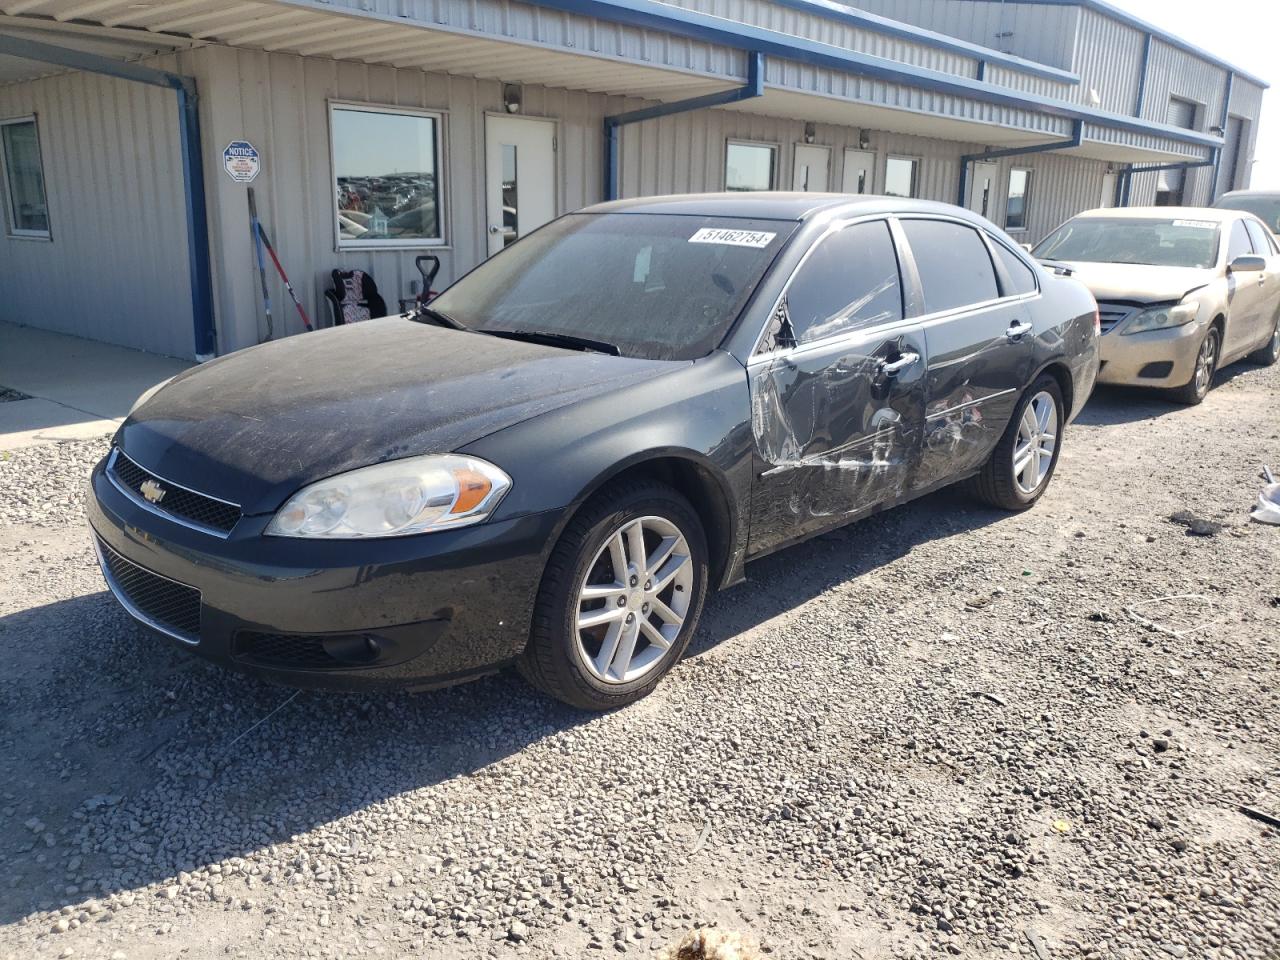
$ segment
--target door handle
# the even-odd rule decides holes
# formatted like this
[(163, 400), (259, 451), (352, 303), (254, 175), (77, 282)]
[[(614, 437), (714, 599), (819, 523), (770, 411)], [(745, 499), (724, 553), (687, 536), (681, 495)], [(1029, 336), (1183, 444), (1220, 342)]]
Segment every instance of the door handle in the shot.
[(1006, 336), (1010, 341), (1015, 341), (1033, 330), (1033, 324), (1023, 321), (1015, 321), (1009, 327), (1006, 332)]
[(489, 234), (494, 235), (498, 235), (501, 231), (501, 227), (497, 225), (491, 224), (488, 228)]
[(881, 360), (879, 366), (879, 372), (884, 375), (891, 377), (906, 369), (920, 360), (919, 353), (907, 352), (901, 354), (897, 360), (891, 361)]

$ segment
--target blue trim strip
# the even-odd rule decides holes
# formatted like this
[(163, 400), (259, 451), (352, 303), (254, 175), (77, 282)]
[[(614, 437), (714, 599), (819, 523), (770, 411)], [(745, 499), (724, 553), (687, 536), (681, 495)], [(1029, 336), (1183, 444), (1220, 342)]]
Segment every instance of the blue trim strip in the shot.
[(192, 316), (195, 354), (198, 358), (216, 355), (216, 332), (213, 308), (211, 260), (200, 129), (195, 81), (190, 78), (103, 56), (16, 37), (0, 36), (0, 53), (173, 90), (177, 98), (188, 246), (188, 264), (192, 298)]
[(829, 0), (771, 0), (776, 4), (844, 23), (862, 29), (962, 55), (980, 61), (978, 79), (982, 79), (984, 61), (1031, 75), (1074, 85), (1081, 83), (1080, 76), (1072, 72), (1007, 53), (914, 25), (877, 15)]
[(1144, 113), (1146, 88), (1148, 77), (1150, 56), (1153, 38), (1150, 32), (1145, 34), (1139, 68), (1138, 84), (1135, 101), (1134, 116), (1140, 118)]
[(1083, 122), (1078, 120), (1073, 123), (1072, 136), (1066, 140), (1027, 146), (990, 150), (980, 154), (963, 155), (960, 159), (960, 176), (957, 206), (965, 206), (965, 194), (967, 189), (970, 164), (974, 162), (1054, 151), (1079, 147), (1083, 140)]
[(1258, 77), (1240, 69), (1231, 63), (1195, 45), (1103, 0), (1002, 0), (1002, 2), (1013, 4), (1059, 6), (1073, 6), (1086, 8), (1146, 33), (1154, 34), (1159, 40), (1233, 73), (1267, 90), (1271, 85)]
[(750, 57), (748, 68), (748, 80), (745, 86), (679, 101), (658, 104), (654, 106), (605, 117), (603, 122), (605, 137), (605, 168), (606, 200), (617, 200), (619, 191), (619, 149), (620, 141), (619, 128), (624, 125), (675, 114), (723, 105), (763, 96), (764, 90), (764, 54), (754, 51)]
[[(651, 0), (536, 0), (537, 6), (668, 33), (850, 73), (946, 95), (963, 97), (1075, 120), (1083, 120), (1116, 129), (1154, 135), (1203, 146), (1216, 147), (1222, 139), (1169, 125), (1087, 108), (1064, 101), (852, 51), (843, 48), (681, 8)], [(305, 0), (289, 0), (295, 5)]]
[(1217, 198), (1220, 179), (1220, 162), (1226, 146), (1226, 134), (1229, 122), (1230, 108), (1234, 87), (1235, 73), (1228, 72), (1227, 83), (1223, 103), (1219, 128), (1223, 132), (1224, 146), (1215, 152), (1213, 175), (1211, 180), (1210, 203), (1214, 202)]

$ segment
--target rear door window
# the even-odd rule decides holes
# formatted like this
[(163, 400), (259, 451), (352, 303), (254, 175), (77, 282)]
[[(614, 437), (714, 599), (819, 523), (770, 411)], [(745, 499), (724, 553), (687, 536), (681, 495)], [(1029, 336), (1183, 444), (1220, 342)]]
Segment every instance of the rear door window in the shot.
[(1255, 253), (1267, 257), (1274, 255), (1273, 243), (1266, 230), (1259, 222), (1247, 219), (1244, 223), (1248, 234), (1252, 242), (1252, 246)]
[(997, 240), (991, 239), (991, 246), (1009, 278), (1010, 289), (1005, 290), (1005, 296), (1018, 296), (1037, 292), (1038, 287), (1035, 275), (1031, 268), (1019, 257)]
[(903, 319), (902, 293), (897, 256), (886, 220), (853, 224), (821, 239), (793, 277), (787, 293), (787, 309), (797, 343), (812, 342), (838, 334)]
[(902, 220), (902, 226), (910, 245), (922, 285), (927, 315), (998, 299), (999, 293), (994, 268), (985, 244), (974, 228), (954, 222), (938, 220)]

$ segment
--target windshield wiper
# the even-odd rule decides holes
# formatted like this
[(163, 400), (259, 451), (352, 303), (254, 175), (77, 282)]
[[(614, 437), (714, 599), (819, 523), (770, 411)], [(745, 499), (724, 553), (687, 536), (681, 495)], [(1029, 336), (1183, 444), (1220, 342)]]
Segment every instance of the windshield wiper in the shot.
[(563, 347), (618, 356), (621, 352), (619, 347), (612, 343), (563, 333), (521, 330), (504, 330), (486, 329), (480, 332), (499, 337)]
[(414, 319), (431, 323), (454, 330), (467, 331), (471, 329), (461, 322), (446, 314), (424, 305), (419, 307), (414, 315)]

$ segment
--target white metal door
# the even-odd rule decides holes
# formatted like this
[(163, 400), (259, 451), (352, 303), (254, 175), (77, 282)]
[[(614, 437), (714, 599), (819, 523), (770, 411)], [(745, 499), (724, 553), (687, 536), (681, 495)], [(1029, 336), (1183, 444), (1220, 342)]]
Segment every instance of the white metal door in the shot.
[(796, 144), (794, 154), (793, 189), (797, 191), (814, 192), (825, 192), (829, 190), (830, 151), (828, 147), (805, 144)]
[(971, 164), (969, 190), (967, 208), (994, 221), (996, 214), (997, 188), (999, 169), (995, 163), (975, 162)]
[(486, 116), (486, 177), (488, 224), (488, 252), (492, 255), (520, 237), (553, 219), (556, 213), (555, 125), (553, 121), (521, 117)]
[(1103, 208), (1109, 208), (1116, 206), (1117, 175), (1113, 173), (1104, 174), (1099, 206)]
[(870, 194), (874, 192), (873, 177), (875, 162), (875, 154), (869, 151), (846, 149), (844, 153), (844, 166), (842, 182), (842, 192), (849, 194)]

